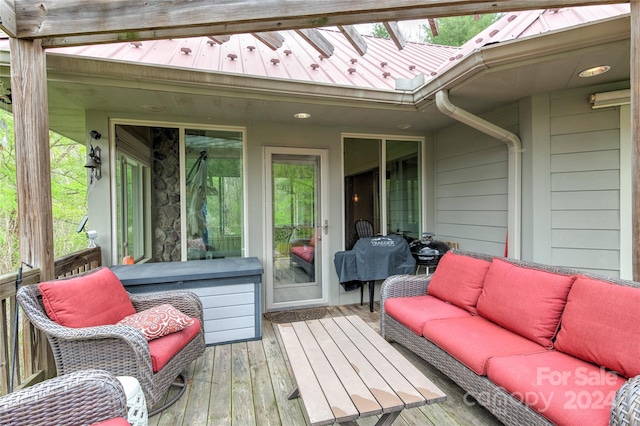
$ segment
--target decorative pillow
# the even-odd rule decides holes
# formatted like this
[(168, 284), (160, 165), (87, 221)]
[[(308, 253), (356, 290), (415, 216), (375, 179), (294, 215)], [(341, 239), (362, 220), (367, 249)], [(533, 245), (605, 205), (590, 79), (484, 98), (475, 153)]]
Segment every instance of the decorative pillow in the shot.
[(46, 313), (51, 320), (63, 326), (78, 328), (114, 324), (128, 315), (134, 314), (135, 310), (124, 287), (116, 275), (109, 268), (100, 268), (86, 275), (80, 277), (40, 283), (39, 287)]
[(640, 289), (610, 283), (585, 277), (580, 275), (576, 280), (569, 294), (566, 306), (561, 318), (561, 327), (554, 346), (558, 350), (581, 359), (612, 370), (628, 378), (640, 375), (640, 339), (638, 339), (638, 326), (640, 322)]
[(141, 331), (144, 336), (147, 340), (151, 340), (159, 338), (172, 333), (178, 332), (194, 323), (194, 319), (184, 314), (169, 304), (163, 304), (152, 308), (130, 315), (118, 322), (118, 324), (131, 326)]
[(576, 276), (559, 274), (515, 265), (500, 259), (494, 259), (487, 273), (482, 291), (477, 304), (478, 314), (502, 326), (547, 348), (553, 347), (552, 340), (558, 329), (559, 323), (569, 292)]
[(492, 262), (463, 255), (459, 255), (452, 252), (447, 252), (440, 260), (433, 276), (428, 286), (428, 294), (455, 305), (472, 313), (477, 313), (476, 308), (476, 304), (481, 292), (486, 274)]

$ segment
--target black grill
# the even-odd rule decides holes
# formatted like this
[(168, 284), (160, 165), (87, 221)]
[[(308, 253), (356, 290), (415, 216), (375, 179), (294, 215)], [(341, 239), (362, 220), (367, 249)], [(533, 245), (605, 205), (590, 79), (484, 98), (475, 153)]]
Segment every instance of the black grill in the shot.
[(423, 233), (421, 240), (416, 240), (410, 243), (410, 251), (416, 262), (417, 267), (435, 268), (443, 255), (449, 250), (449, 246), (442, 241), (437, 240), (433, 240), (434, 234), (432, 233)]

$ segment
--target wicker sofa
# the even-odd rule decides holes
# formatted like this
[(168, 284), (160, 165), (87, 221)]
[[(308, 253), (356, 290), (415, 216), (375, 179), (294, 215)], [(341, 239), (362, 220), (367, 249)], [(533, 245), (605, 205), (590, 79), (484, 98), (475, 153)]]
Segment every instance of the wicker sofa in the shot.
[(606, 424), (623, 425), (640, 424), (640, 308), (640, 283), (582, 273), (578, 271), (455, 250), (443, 257), (435, 273), (429, 276), (398, 275), (390, 277), (381, 285), (381, 332), (387, 340), (397, 342), (410, 349), (451, 378), (467, 392), (464, 403), (482, 404), (505, 424), (514, 425), (600, 425)]

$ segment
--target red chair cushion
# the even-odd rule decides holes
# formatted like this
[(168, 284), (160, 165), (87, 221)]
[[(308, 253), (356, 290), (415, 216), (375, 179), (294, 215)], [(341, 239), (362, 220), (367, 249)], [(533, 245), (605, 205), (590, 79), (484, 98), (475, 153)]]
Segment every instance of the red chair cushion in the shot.
[(447, 352), (478, 375), (486, 375), (487, 363), (493, 357), (519, 354), (536, 353), (546, 351), (543, 347), (525, 338), (507, 330), (479, 316), (469, 316), (471, 317), (435, 320), (426, 323), (423, 329), (423, 336)]
[(118, 322), (118, 324), (127, 325), (131, 326), (141, 331), (143, 335), (147, 340), (151, 340), (159, 338), (171, 333), (177, 332), (193, 324), (194, 320), (169, 304), (163, 304), (126, 317)]
[(136, 312), (124, 287), (115, 274), (109, 268), (102, 268), (87, 275), (75, 278), (40, 283), (39, 287), (46, 312), (50, 319), (59, 324), (68, 327), (77, 328), (115, 324), (123, 318)]
[(640, 374), (640, 339), (638, 339), (638, 327), (640, 323), (640, 289), (627, 287), (585, 277), (579, 275), (571, 290), (562, 318), (561, 328), (558, 334), (555, 344), (556, 349), (584, 360), (613, 370), (626, 377), (633, 377)]
[(481, 295), (478, 300), (477, 308), (480, 315), (547, 348), (553, 347), (552, 340), (558, 329), (560, 320), (570, 289), (575, 277), (571, 275), (558, 274), (514, 265), (499, 259), (494, 259), (487, 273)]
[(447, 252), (440, 260), (432, 278), (429, 283), (427, 292), (431, 295), (453, 304), (475, 314), (476, 312), (476, 304), (481, 293), (486, 273), (490, 266), (491, 262), (467, 256), (456, 254), (452, 252)]
[(154, 373), (159, 371), (181, 350), (199, 334), (200, 330), (200, 322), (197, 318), (193, 318), (194, 322), (192, 325), (178, 332), (169, 334), (157, 339), (152, 340), (148, 342), (152, 365), (152, 369)]
[(472, 316), (469, 312), (451, 304), (429, 295), (422, 296), (393, 298), (385, 300), (385, 312), (390, 316), (411, 330), (418, 335), (422, 336), (424, 324), (428, 321), (447, 318), (465, 317)]
[(91, 426), (130, 426), (130, 424), (126, 419), (122, 417), (117, 417), (119, 418), (114, 418), (110, 419), (97, 423), (96, 423)]
[(295, 254), (304, 260), (309, 263), (313, 263), (314, 259), (314, 254), (315, 250), (314, 247), (310, 246), (295, 246), (291, 248), (291, 252)]
[(620, 376), (555, 350), (537, 354), (493, 358), (489, 361), (487, 373), (489, 379), (515, 397), (524, 402), (555, 424), (564, 425), (609, 425), (611, 404), (616, 392), (626, 381)]

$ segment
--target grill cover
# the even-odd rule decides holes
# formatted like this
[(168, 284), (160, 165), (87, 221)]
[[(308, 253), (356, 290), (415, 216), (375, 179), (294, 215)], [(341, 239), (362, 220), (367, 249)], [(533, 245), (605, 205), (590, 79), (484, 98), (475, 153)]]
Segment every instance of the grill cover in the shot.
[(412, 255), (407, 242), (402, 236), (396, 235), (362, 238), (358, 240), (352, 250), (335, 253), (334, 262), (340, 283), (344, 283), (352, 281), (369, 281), (385, 279), (392, 275), (413, 273), (415, 266), (415, 260)]

